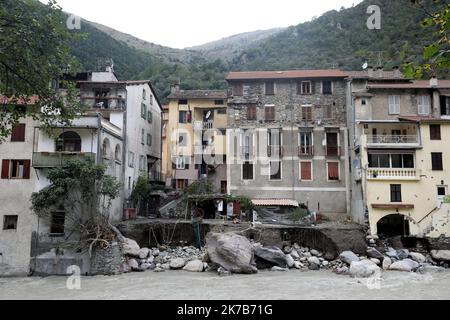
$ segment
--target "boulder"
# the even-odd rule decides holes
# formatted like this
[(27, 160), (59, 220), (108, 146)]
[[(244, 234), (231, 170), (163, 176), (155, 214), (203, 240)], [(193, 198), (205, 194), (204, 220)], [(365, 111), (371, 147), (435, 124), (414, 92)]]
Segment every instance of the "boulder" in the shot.
[(124, 238), (124, 240), (122, 244), (122, 250), (124, 255), (127, 255), (135, 257), (139, 257), (140, 248), (136, 241), (133, 240), (128, 238)]
[(282, 268), (277, 266), (273, 266), (275, 267), (272, 267), (271, 271), (279, 271), (284, 272), (289, 270), (286, 268)]
[[(206, 237), (206, 247), (209, 258), (212, 262), (222, 266), (224, 269), (233, 273), (242, 273), (246, 274), (257, 273), (257, 269), (254, 265), (254, 250), (252, 245), (247, 238), (233, 233), (209, 233)], [(284, 253), (282, 253), (284, 258), (285, 259)]]
[(136, 259), (129, 259), (128, 261), (128, 265), (131, 270), (134, 271), (138, 271), (139, 269), (139, 265)]
[(127, 273), (131, 271), (131, 267), (129, 266), (128, 262), (122, 262), (119, 267), (119, 272), (123, 273)]
[(294, 262), (294, 266), (296, 269), (300, 269), (305, 266), (301, 263), (302, 262), (296, 261)]
[(292, 250), (292, 252), (290, 254), (293, 259), (294, 257), (294, 260), (298, 260), (300, 257), (300, 256), (296, 250)]
[(309, 264), (308, 268), (311, 270), (315, 271), (320, 270), (320, 265), (315, 264), (313, 263), (314, 264)]
[(317, 250), (313, 249), (310, 251), (311, 255), (315, 256), (319, 256), (320, 254)]
[(308, 258), (309, 265), (310, 264), (314, 264), (320, 266), (321, 262), (320, 261), (317, 257), (312, 257)]
[(139, 251), (138, 255), (140, 259), (146, 259), (148, 256), (150, 252), (151, 251), (147, 248), (141, 248)]
[(154, 272), (163, 272), (166, 270), (160, 267), (156, 267), (154, 270)]
[(282, 268), (286, 268), (287, 266), (287, 258), (285, 254), (284, 254), (282, 250), (276, 247), (264, 247), (260, 245), (259, 246), (255, 246), (255, 256), (271, 263)]
[(143, 263), (140, 265), (140, 269), (143, 271), (147, 270), (151, 268), (151, 264), (149, 263)]
[(389, 270), (408, 272), (409, 272), (413, 271), (419, 267), (419, 263), (410, 259), (406, 259), (399, 261), (395, 262), (390, 265)]
[(373, 262), (377, 265), (380, 265), (381, 263), (381, 261), (379, 259), (373, 258), (368, 259)]
[(351, 262), (350, 266), (349, 273), (352, 277), (365, 278), (369, 277), (380, 271), (380, 269), (376, 264), (369, 260), (364, 260), (360, 261), (355, 261)]
[(231, 274), (232, 273), (227, 270), (221, 267), (219, 267), (217, 271), (220, 277), (221, 276), (230, 276)]
[(450, 250), (432, 250), (431, 253), (432, 258), (439, 261), (450, 261)]
[(308, 258), (312, 257), (312, 254), (309, 252), (306, 252), (302, 253), (302, 256), (306, 258)]
[(160, 252), (158, 249), (153, 249), (151, 253), (152, 255), (156, 257), (157, 256), (159, 256)]
[(392, 248), (388, 248), (388, 249), (385, 254), (389, 257), (395, 259), (399, 259), (398, 254), (396, 250)]
[(423, 263), (426, 261), (426, 257), (423, 254), (414, 252), (410, 252), (409, 255), (411, 258), (413, 260), (419, 263)]
[(200, 260), (195, 260), (188, 262), (183, 268), (183, 270), (191, 272), (203, 272), (204, 266), (203, 262)]
[(342, 261), (350, 265), (353, 262), (358, 261), (360, 260), (358, 256), (354, 253), (351, 251), (345, 251), (341, 253), (339, 257)]
[(295, 259), (294, 261), (293, 257), (289, 254), (287, 254), (286, 257), (286, 262), (288, 267), (291, 268), (294, 266)]
[(367, 252), (368, 257), (377, 259), (382, 260), (384, 259), (384, 255), (380, 253), (377, 249), (373, 248), (368, 248), (366, 252)]
[(325, 268), (326, 267), (329, 265), (329, 262), (325, 260), (323, 262), (322, 260), (322, 264)]
[(349, 268), (345, 266), (343, 267), (337, 268), (335, 271), (336, 274), (341, 275), (348, 275), (349, 273)]
[(409, 254), (409, 251), (406, 249), (400, 249), (398, 250), (397, 251), (397, 255), (400, 260), (402, 260), (408, 258)]
[(175, 258), (170, 261), (170, 268), (175, 270), (180, 269), (184, 267), (186, 262), (185, 261), (183, 258)]
[(168, 263), (164, 263), (166, 264), (162, 264), (161, 267), (162, 269), (166, 270), (170, 270), (170, 264)]
[(384, 270), (388, 270), (389, 268), (392, 263), (392, 262), (391, 258), (387, 257), (384, 257), (382, 264), (383, 271)]

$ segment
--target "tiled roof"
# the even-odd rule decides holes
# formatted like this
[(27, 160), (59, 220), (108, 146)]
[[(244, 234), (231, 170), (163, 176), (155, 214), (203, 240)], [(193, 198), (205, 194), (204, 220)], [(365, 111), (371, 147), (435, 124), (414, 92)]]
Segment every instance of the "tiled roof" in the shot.
[(178, 91), (171, 93), (168, 98), (171, 99), (222, 99), (226, 99), (227, 97), (227, 92), (224, 90), (178, 90)]
[(350, 71), (348, 72), (349, 76), (349, 78), (356, 79), (363, 79), (384, 80), (407, 80), (401, 72), (397, 71), (388, 71), (382, 70), (380, 73), (380, 70), (373, 70), (373, 72), (371, 76), (369, 76), (369, 71), (367, 70), (363, 70), (365, 71)]
[(78, 84), (108, 84), (127, 85), (134, 85), (145, 84), (150, 83), (150, 80), (132, 80), (128, 81), (99, 81), (101, 82), (95, 81), (77, 81)]
[(450, 122), (450, 119), (437, 118), (432, 116), (402, 116), (398, 118), (400, 119), (399, 120), (407, 121), (422, 122)]
[(299, 207), (299, 203), (297, 201), (288, 199), (255, 199), (251, 202), (256, 206), (290, 206)]
[[(431, 89), (432, 87), (429, 80), (415, 80), (417, 81), (412, 81), (405, 83), (369, 83), (367, 87), (370, 89)], [(450, 88), (450, 80), (438, 80), (438, 85), (435, 87), (438, 89), (446, 89)]]
[(301, 70), (279, 71), (259, 71), (237, 72), (230, 72), (225, 80), (245, 80), (268, 79), (285, 79), (308, 78), (344, 78), (348, 77), (348, 73), (341, 70), (333, 69), (326, 70)]
[(8, 104), (13, 103), (17, 105), (33, 105), (39, 101), (39, 97), (36, 95), (31, 96), (28, 101), (26, 101), (23, 99), (19, 99), (16, 101), (12, 101), (15, 99), (13, 98), (9, 98), (5, 96), (1, 95), (0, 96), (0, 104)]

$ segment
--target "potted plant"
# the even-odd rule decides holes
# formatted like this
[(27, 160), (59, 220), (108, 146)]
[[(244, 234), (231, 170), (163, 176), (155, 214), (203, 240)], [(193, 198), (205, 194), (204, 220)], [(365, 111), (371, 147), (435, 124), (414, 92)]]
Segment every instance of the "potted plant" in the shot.
[(377, 178), (378, 176), (378, 172), (379, 171), (376, 170), (372, 171), (372, 174), (373, 178)]

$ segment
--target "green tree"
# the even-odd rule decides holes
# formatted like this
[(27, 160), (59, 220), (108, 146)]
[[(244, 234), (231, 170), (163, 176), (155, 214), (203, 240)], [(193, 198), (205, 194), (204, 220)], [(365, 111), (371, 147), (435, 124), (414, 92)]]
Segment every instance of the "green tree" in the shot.
[[(43, 128), (49, 128), (58, 123), (68, 124), (81, 110), (81, 105), (78, 101), (74, 85), (66, 81), (60, 83), (65, 90), (60, 90), (50, 84), (56, 79), (60, 79), (63, 74), (73, 73), (78, 70), (79, 64), (75, 58), (70, 54), (70, 44), (74, 36), (68, 29), (65, 22), (67, 18), (55, 1), (51, 0), (46, 6), (35, 0), (1, 0), (0, 5), (0, 93), (3, 97), (0, 102), (0, 141), (10, 134), (11, 127), (18, 123), (19, 119), (25, 116), (23, 109), (15, 107), (19, 105), (26, 105), (26, 115), (40, 121)], [(32, 97), (38, 97), (38, 101), (32, 105)]]
[(434, 5), (431, 9), (427, 4), (427, 1), (421, 0), (411, 0), (412, 3), (426, 13), (426, 18), (421, 23), (422, 27), (432, 29), (432, 36), (430, 36), (430, 41), (423, 49), (423, 53), (422, 54), (424, 62), (421, 64), (416, 64), (412, 62), (407, 62), (405, 65), (405, 74), (410, 77), (422, 78), (426, 74), (429, 76), (437, 76), (440, 74), (447, 76), (450, 69), (450, 40), (449, 36), (450, 28), (450, 5), (447, 1), (437, 0), (433, 0)]
[(70, 234), (76, 234), (79, 238), (65, 242), (67, 246), (72, 246), (78, 249), (87, 249), (91, 250), (94, 245), (108, 245), (109, 241), (120, 235), (110, 222), (110, 209), (113, 200), (118, 197), (121, 186), (116, 178), (105, 174), (106, 166), (102, 164), (96, 164), (90, 159), (84, 160), (69, 160), (65, 166), (49, 169), (47, 176), (50, 184), (38, 192), (32, 194), (31, 199), (33, 212), (40, 218), (50, 221), (55, 210), (61, 210), (65, 211), (66, 226)]

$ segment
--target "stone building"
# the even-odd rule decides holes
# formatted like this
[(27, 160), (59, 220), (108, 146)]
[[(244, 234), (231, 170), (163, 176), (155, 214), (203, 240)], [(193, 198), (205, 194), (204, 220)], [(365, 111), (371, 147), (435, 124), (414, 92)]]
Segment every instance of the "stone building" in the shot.
[(348, 169), (348, 140), (346, 106), (346, 73), (339, 70), (300, 70), (296, 71), (231, 72), (226, 79), (228, 83), (228, 112), (227, 141), (229, 191), (233, 194), (247, 196), (254, 200), (269, 199), (290, 199), (306, 205), (312, 211), (336, 218), (349, 212), (350, 196)]

